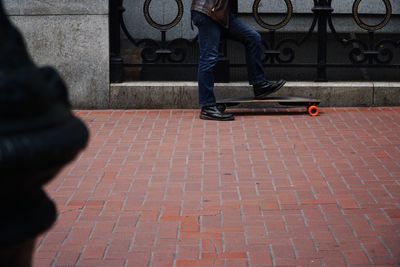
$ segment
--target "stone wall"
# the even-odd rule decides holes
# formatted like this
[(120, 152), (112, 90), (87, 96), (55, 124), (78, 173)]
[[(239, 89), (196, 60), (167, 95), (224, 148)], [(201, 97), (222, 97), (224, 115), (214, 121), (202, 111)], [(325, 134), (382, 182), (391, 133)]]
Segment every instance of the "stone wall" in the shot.
[(30, 53), (38, 65), (51, 65), (57, 68), (69, 86), (70, 98), (75, 108), (107, 108), (109, 103), (109, 42), (108, 19), (108, 0), (53, 0), (49, 1), (37, 0), (4, 0), (5, 7), (14, 24), (19, 28), (24, 35)]

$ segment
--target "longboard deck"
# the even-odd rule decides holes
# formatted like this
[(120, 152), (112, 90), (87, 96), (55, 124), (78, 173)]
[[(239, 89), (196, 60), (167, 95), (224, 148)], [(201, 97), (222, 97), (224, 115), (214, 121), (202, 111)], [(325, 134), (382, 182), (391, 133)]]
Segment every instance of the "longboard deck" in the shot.
[(250, 103), (284, 103), (288, 104), (293, 103), (305, 104), (305, 105), (309, 104), (318, 105), (321, 101), (318, 99), (299, 97), (268, 97), (261, 99), (257, 99), (253, 97), (238, 97), (236, 98), (230, 98), (219, 100), (218, 99), (217, 104), (229, 104)]
[(236, 106), (242, 103), (278, 103), (279, 105), (290, 106), (302, 106), (307, 107), (307, 110), (310, 116), (318, 116), (319, 112), (319, 108), (317, 107), (321, 101), (319, 99), (291, 96), (287, 96), (285, 97), (268, 97), (260, 99), (257, 99), (253, 97), (245, 97), (229, 98), (220, 100), (216, 103), (219, 109), (223, 111), (228, 107)]

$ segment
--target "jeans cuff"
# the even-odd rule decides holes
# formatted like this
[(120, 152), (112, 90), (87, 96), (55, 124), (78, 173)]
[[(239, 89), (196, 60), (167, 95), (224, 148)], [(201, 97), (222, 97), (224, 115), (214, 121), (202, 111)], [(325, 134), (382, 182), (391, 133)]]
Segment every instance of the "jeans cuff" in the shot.
[(200, 108), (205, 108), (209, 107), (214, 106), (217, 104), (215, 103), (210, 103), (206, 104), (200, 104)]
[(261, 79), (257, 79), (253, 81), (249, 81), (250, 86), (251, 85), (255, 85), (263, 83), (267, 81), (267, 80), (265, 77)]

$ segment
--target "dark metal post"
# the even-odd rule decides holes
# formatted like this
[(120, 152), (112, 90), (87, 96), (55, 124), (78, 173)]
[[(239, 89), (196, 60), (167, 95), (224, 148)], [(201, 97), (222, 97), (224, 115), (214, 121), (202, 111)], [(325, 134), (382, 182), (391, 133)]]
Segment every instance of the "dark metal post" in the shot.
[(327, 66), (326, 68), (327, 60), (327, 24), (328, 18), (333, 11), (333, 9), (331, 6), (331, 1), (327, 0), (318, 0), (317, 4), (316, 4), (312, 10), (318, 18), (318, 42), (317, 75), (316, 82), (327, 82)]
[(369, 39), (368, 46), (369, 51), (367, 52), (371, 51), (372, 53), (368, 55), (368, 62), (369, 64), (373, 64), (374, 62), (374, 58), (376, 58), (377, 54), (374, 48), (374, 31), (368, 31), (368, 35)]
[(111, 83), (121, 83), (123, 80), (123, 60), (120, 53), (121, 49), (120, 34), (120, 25), (122, 13), (124, 12), (123, 5), (123, 0), (109, 0), (109, 27), (110, 34), (109, 32), (110, 38), (110, 79)]
[(271, 30), (269, 33), (270, 43), (270, 51), (266, 51), (269, 52), (271, 56), (270, 58), (270, 62), (273, 64), (275, 63), (275, 59), (277, 56), (277, 54), (274, 54), (273, 51), (275, 48), (275, 30)]

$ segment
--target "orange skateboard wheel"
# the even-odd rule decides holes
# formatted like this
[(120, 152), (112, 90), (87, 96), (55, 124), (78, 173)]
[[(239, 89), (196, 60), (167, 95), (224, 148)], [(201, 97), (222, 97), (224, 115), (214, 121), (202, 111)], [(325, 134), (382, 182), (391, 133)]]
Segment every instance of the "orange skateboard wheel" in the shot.
[(319, 108), (317, 106), (313, 105), (312, 105), (308, 107), (307, 110), (310, 116), (318, 116), (320, 112)]

